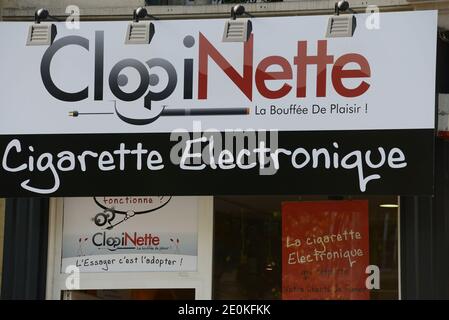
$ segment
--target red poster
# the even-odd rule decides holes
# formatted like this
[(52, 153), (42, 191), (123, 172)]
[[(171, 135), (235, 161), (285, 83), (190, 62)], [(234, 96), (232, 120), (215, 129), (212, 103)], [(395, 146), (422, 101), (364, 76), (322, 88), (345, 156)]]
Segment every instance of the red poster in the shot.
[(369, 262), (368, 201), (358, 201), (284, 202), (282, 206), (282, 299), (369, 299), (369, 290), (365, 287), (365, 282), (368, 275), (365, 272)]

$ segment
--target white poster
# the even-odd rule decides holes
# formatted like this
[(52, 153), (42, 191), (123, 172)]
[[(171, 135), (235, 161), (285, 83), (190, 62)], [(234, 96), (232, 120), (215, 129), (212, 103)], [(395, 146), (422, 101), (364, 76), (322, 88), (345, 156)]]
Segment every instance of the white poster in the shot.
[(64, 198), (63, 239), (61, 272), (73, 272), (73, 266), (78, 267), (80, 272), (94, 272), (169, 271), (197, 271), (197, 255), (198, 197), (178, 197), (162, 196), (158, 197), (140, 196), (106, 197), (106, 196), (88, 198)]

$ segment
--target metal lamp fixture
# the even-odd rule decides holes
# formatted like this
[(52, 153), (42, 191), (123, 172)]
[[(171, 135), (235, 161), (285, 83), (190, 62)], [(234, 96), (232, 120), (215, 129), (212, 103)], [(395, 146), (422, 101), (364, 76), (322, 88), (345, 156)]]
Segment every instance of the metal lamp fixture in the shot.
[(50, 45), (52, 44), (57, 32), (55, 24), (49, 23), (41, 23), (41, 21), (50, 18), (56, 20), (54, 17), (50, 16), (48, 10), (43, 8), (36, 10), (34, 17), (35, 23), (29, 27), (29, 29), (26, 46), (35, 45)]
[(148, 14), (147, 10), (143, 7), (139, 7), (133, 11), (133, 21), (128, 24), (125, 41), (125, 44), (149, 44), (154, 34), (154, 24), (150, 22), (146, 21), (138, 21), (147, 17), (151, 17), (156, 20), (156, 18)]
[[(356, 19), (353, 11), (350, 7), (348, 1), (339, 1), (335, 3), (335, 14), (329, 18), (326, 34), (326, 38), (341, 37), (352, 37), (354, 33), (356, 26)], [(340, 12), (348, 12), (352, 12), (341, 15), (340, 16)]]
[(246, 13), (243, 5), (237, 5), (231, 8), (231, 20), (226, 21), (223, 35), (223, 42), (245, 42), (249, 39), (252, 29), (251, 21), (246, 18), (241, 18), (237, 19), (238, 16), (247, 15), (251, 17), (248, 13)]

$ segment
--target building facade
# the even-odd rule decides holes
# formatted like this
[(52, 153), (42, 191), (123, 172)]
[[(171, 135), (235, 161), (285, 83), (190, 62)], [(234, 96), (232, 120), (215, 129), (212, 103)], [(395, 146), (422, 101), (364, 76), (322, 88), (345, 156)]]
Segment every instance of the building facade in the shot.
[[(163, 184), (166, 196), (141, 196), (149, 190), (142, 186), (107, 185), (109, 196), (82, 191), (90, 186), (72, 184), (65, 193), (53, 196), (11, 197), (12, 191), (4, 191), (6, 197), (0, 201), (0, 239), (3, 249), (0, 253), (1, 299), (335, 299), (449, 299), (449, 146), (444, 109), (449, 102), (449, 1), (378, 0), (374, 1), (350, 1), (351, 8), (357, 13), (422, 11), (437, 10), (435, 104), (436, 128), (430, 130), (431, 143), (421, 141), (421, 135), (410, 135), (407, 145), (425, 148), (415, 167), (410, 163), (410, 180), (393, 178), (373, 192), (349, 192), (345, 185), (346, 174), (325, 180), (330, 187), (316, 185), (314, 175), (307, 176), (304, 185), (293, 190), (287, 179), (284, 186), (270, 187), (267, 193), (257, 181), (249, 191), (230, 192), (231, 178), (215, 175), (212, 181), (199, 177), (196, 183), (211, 182), (213, 192), (189, 191), (188, 187), (177, 180), (176, 184)], [(234, 3), (217, 3), (213, 1), (61, 1), (5, 0), (0, 3), (0, 21), (33, 23), (35, 9), (44, 7), (56, 18), (63, 21), (69, 16), (76, 17), (78, 8), (81, 22), (110, 21), (130, 21), (135, 8), (145, 6), (152, 18), (163, 21), (228, 19)], [(334, 14), (335, 6), (328, 1), (251, 2), (243, 4), (252, 19), (264, 18), (315, 17)], [(147, 255), (154, 269), (134, 266), (131, 261), (141, 252), (138, 245), (147, 250), (167, 250), (173, 259), (152, 261), (148, 251), (138, 257), (142, 264)], [(136, 246), (123, 263), (114, 260), (110, 253), (125, 247), (130, 243)], [(168, 218), (155, 221), (138, 214), (159, 210)], [(235, 191), (247, 176), (231, 175)], [(426, 61), (417, 61), (410, 68), (426, 65)], [(89, 264), (95, 255), (99, 256), (95, 266)], [(364, 288), (370, 275), (372, 288)], [(274, 34), (279, 31), (274, 27), (266, 32), (267, 40), (271, 29)], [(174, 174), (167, 174), (167, 180), (179, 178)], [(146, 227), (151, 225), (152, 233), (145, 233)], [(78, 268), (74, 274), (69, 267), (74, 265)], [(295, 31), (284, 28), (286, 35)], [(187, 36), (182, 43), (188, 48)], [(420, 73), (411, 73), (410, 77), (417, 77)], [(71, 278), (78, 271), (79, 278)], [(165, 236), (167, 245), (161, 245)], [(341, 138), (356, 139), (348, 135)], [(309, 252), (305, 244), (314, 249)], [(120, 229), (124, 224), (130, 229)], [(71, 240), (76, 246), (70, 247)]]

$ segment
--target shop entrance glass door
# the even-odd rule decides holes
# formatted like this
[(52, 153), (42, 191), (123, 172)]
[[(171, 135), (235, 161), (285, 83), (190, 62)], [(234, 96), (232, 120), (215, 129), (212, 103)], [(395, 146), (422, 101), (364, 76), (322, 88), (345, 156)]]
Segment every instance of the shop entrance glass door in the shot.
[[(49, 238), (47, 270), (47, 299), (140, 299), (144, 300), (199, 299), (211, 299), (212, 293), (213, 197), (171, 197), (171, 201), (161, 197), (124, 197), (109, 199), (97, 197), (96, 201), (92, 198), (51, 199), (50, 207)], [(140, 198), (149, 200), (144, 205), (149, 208), (133, 208), (133, 212), (126, 211), (126, 217), (118, 211), (125, 211), (126, 204), (140, 201)], [(163, 204), (168, 203), (162, 210), (144, 213), (151, 209), (150, 203), (160, 206), (159, 201)], [(110, 221), (95, 219), (99, 215), (105, 215)], [(106, 207), (103, 211), (97, 207), (97, 202)], [(115, 220), (109, 215), (111, 210), (115, 210)], [(117, 243), (102, 239), (120, 239)], [(123, 204), (121, 209), (115, 202)], [(109, 206), (111, 200), (115, 207)], [(152, 240), (149, 244), (150, 234)]]

